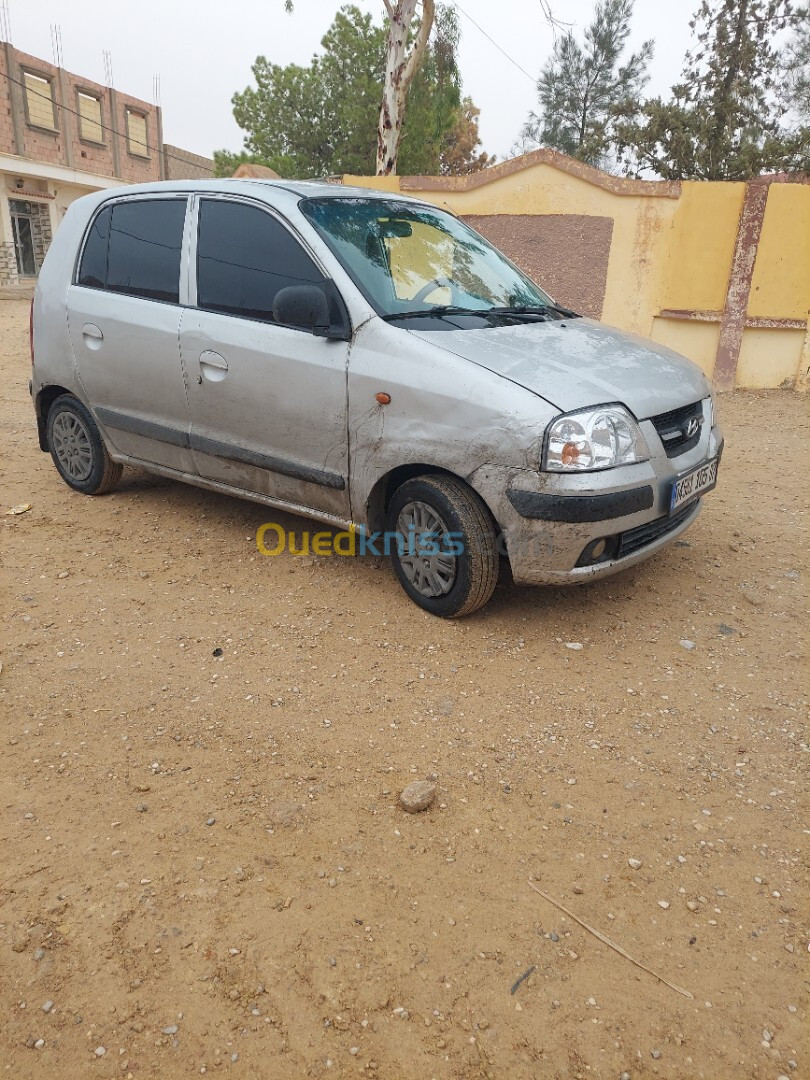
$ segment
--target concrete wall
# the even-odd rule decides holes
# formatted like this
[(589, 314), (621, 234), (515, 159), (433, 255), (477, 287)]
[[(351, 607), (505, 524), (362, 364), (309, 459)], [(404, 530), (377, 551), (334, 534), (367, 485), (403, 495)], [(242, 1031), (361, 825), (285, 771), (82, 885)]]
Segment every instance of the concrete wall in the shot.
[[(552, 295), (562, 297), (578, 312), (599, 319), (602, 314), (607, 282), (608, 266), (614, 222), (610, 217), (576, 214), (552, 214), (530, 215), (493, 214), (484, 216), (469, 215), (464, 219), (537, 281), (541, 281)], [(565, 259), (558, 257), (561, 251), (565, 252)]]
[(164, 174), (166, 180), (197, 179), (204, 179), (213, 177), (214, 171), (214, 160), (198, 155), (166, 143), (164, 147)]
[(411, 194), (458, 213), (506, 252), (559, 301), (614, 325), (656, 340), (696, 360), (720, 388), (797, 386), (805, 389), (810, 381), (810, 183), (805, 176), (761, 177), (749, 183), (672, 182), (627, 180), (614, 177), (550, 150), (540, 150), (467, 177), (344, 177), (344, 183)]

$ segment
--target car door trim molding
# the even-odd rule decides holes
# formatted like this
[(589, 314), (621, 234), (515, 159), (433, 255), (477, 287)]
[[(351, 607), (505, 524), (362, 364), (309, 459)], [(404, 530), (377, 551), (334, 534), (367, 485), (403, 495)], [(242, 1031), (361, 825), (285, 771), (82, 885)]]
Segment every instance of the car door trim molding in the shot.
[(338, 490), (345, 490), (347, 480), (341, 475), (330, 471), (303, 465), (256, 452), (240, 446), (212, 439), (156, 423), (137, 416), (102, 407), (95, 410), (97, 418), (106, 426), (210, 455), (235, 461), (306, 482)]
[(303, 504), (264, 494), (184, 471), (148, 461), (137, 456), (116, 451), (112, 456), (114, 460), (126, 465), (145, 469), (152, 473), (200, 488), (238, 497), (253, 502), (314, 519), (343, 530), (365, 531), (365, 526), (347, 518)]
[(339, 474), (266, 455), (237, 445), (210, 439), (192, 432), (190, 436), (190, 443), (193, 450), (215, 457), (228, 459), (307, 482), (338, 490), (344, 490), (346, 486), (346, 478)]
[(190, 445), (188, 432), (150, 421), (138, 416), (124, 413), (104, 407), (96, 407), (95, 412), (97, 417), (104, 425), (155, 440), (188, 449)]

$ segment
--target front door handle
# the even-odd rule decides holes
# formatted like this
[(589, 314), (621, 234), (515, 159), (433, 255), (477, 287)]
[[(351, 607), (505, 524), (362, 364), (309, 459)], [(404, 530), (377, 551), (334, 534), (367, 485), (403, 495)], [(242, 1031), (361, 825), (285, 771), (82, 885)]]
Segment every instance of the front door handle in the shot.
[(223, 380), (229, 371), (228, 364), (224, 357), (218, 353), (211, 350), (207, 350), (201, 353), (199, 360), (199, 364), (201, 373), (198, 380), (201, 384), (203, 377), (209, 381), (215, 382)]

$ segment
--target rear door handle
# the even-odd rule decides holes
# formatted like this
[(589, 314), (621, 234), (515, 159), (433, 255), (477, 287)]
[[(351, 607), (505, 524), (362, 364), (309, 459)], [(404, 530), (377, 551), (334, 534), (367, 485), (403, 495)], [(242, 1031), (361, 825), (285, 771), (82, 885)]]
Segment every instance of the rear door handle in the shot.
[(224, 379), (229, 369), (228, 364), (224, 357), (218, 353), (211, 350), (207, 350), (201, 353), (199, 360), (200, 369), (201, 373), (197, 381), (201, 383), (204, 377), (209, 381), (215, 382)]
[(98, 348), (103, 340), (103, 333), (97, 325), (90, 323), (85, 323), (82, 328), (82, 336), (86, 344), (91, 348)]

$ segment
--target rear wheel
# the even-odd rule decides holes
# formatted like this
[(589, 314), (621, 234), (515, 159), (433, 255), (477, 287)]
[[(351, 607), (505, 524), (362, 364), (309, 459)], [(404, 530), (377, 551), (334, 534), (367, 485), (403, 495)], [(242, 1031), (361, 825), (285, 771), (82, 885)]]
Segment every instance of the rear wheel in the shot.
[(497, 582), (499, 563), (495, 527), (482, 501), (468, 486), (456, 478), (437, 474), (429, 474), (406, 481), (392, 496), (388, 513), (388, 532), (397, 536), (390, 548), (390, 559), (401, 585), (412, 600), (431, 614), (448, 618), (469, 614), (487, 602)]
[(48, 413), (47, 424), (48, 447), (55, 465), (63, 480), (73, 489), (88, 495), (101, 494), (112, 489), (119, 481), (122, 471), (122, 465), (112, 460), (104, 444), (96, 424), (90, 412), (78, 399), (71, 395), (62, 395), (54, 401)]

